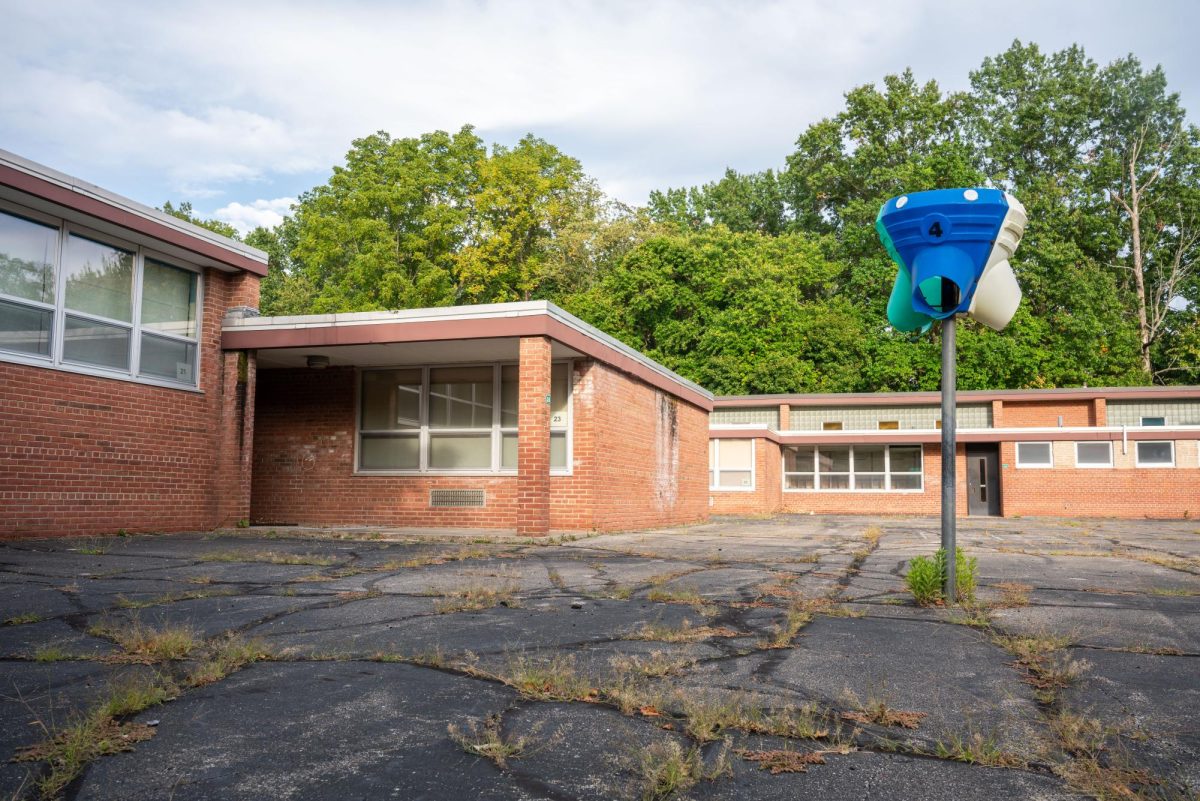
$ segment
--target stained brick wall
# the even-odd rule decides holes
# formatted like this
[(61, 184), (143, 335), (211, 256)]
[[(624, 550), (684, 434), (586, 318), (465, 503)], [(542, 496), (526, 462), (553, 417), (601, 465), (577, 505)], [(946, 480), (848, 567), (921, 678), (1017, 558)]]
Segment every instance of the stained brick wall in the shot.
[[(355, 374), (351, 368), (322, 370), (264, 370), (258, 376), (251, 518), (256, 522), (270, 524), (364, 525), (517, 528), (521, 502), (518, 476), (375, 476), (354, 474)], [(578, 359), (573, 376), (573, 475), (549, 477), (549, 523), (551, 530), (610, 530), (702, 520), (706, 513), (708, 415), (603, 364)], [(488, 503), (484, 508), (429, 508), (429, 490), (433, 488), (485, 489)]]
[(41, 368), (0, 362), (0, 536), (94, 534), (128, 531), (170, 531), (204, 529), (230, 524), (248, 515), (248, 451), (254, 423), (244, 412), (253, 407), (254, 364), (251, 356), (239, 371), (238, 354), (220, 351), (221, 322), (229, 305), (253, 305), (257, 299), (257, 277), (238, 278), (210, 269), (205, 274), (200, 350), (201, 393), (179, 390)]

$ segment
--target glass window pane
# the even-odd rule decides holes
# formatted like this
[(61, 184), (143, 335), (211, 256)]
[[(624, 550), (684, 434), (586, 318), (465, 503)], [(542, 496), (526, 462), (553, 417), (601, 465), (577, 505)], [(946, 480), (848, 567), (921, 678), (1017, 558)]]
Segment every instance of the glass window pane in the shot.
[(822, 430), (831, 431), (836, 431), (843, 430), (843, 422), (824, 422), (822, 425)]
[(1173, 463), (1173, 447), (1171, 442), (1137, 442), (1137, 462), (1142, 465), (1153, 464), (1169, 465)]
[(493, 372), (491, 367), (460, 367), (456, 368), (436, 368), (430, 371), (429, 414), (429, 425), (434, 428), (488, 428), (492, 427), (493, 389)]
[(566, 428), (568, 421), (568, 415), (567, 411), (570, 398), (567, 364), (553, 364), (551, 372), (551, 427)]
[(858, 490), (882, 490), (885, 486), (885, 477), (882, 475), (862, 475), (855, 473), (855, 488)]
[(797, 448), (793, 447), (784, 449), (784, 472), (798, 472), (811, 473), (814, 469), (814, 451), (812, 447), (807, 447)]
[(821, 473), (819, 480), (820, 489), (849, 489), (849, 474), (827, 474)]
[(1149, 427), (1162, 427), (1166, 425), (1165, 418), (1165, 417), (1159, 416), (1155, 417), (1141, 417), (1141, 425)]
[(519, 368), (515, 365), (501, 367), (501, 427), (514, 427), (518, 426), (519, 398)]
[(749, 487), (753, 486), (752, 479), (752, 473), (748, 471), (736, 471), (722, 470), (719, 475), (719, 486), (724, 487)]
[(518, 463), (518, 435), (514, 433), (502, 433), (501, 462), (502, 469), (517, 469)]
[(879, 430), (897, 430), (900, 428), (899, 421), (879, 421), (878, 426)]
[(801, 474), (799, 475), (789, 475), (785, 476), (785, 485), (787, 489), (812, 489), (814, 486), (814, 476)]
[(49, 356), (53, 316), (52, 312), (15, 303), (0, 301), (0, 349), (44, 356)]
[(718, 468), (723, 471), (732, 470), (751, 470), (753, 466), (753, 440), (742, 440), (726, 439), (719, 442), (718, 448), (719, 462)]
[(43, 225), (4, 213), (0, 213), (0, 292), (21, 298), (49, 304), (55, 303), (55, 264), (57, 260), (58, 232), (56, 228)]
[(64, 258), (64, 269), (66, 276), (66, 307), (72, 310), (127, 322), (132, 320), (132, 290), (134, 253), (77, 236), (71, 234), (67, 241)]
[(196, 337), (196, 306), (197, 274), (152, 260), (145, 259), (143, 273), (141, 327), (191, 338)]
[(474, 434), (462, 435), (453, 435), (437, 434), (431, 436), (430, 443), (429, 468), (434, 469), (475, 469), (486, 470), (491, 468), (491, 436)]
[(65, 321), (63, 356), (65, 360), (128, 371), (130, 354), (130, 329), (114, 325), (68, 316)]
[(361, 429), (366, 430), (401, 430), (418, 428), (420, 424), (420, 412), (421, 370), (417, 369), (366, 371), (362, 373), (362, 416)]
[(550, 443), (550, 466), (554, 469), (565, 469), (568, 467), (567, 460), (567, 439), (566, 432), (552, 432)]
[(850, 447), (840, 446), (818, 446), (818, 459), (820, 472), (846, 472), (850, 471), (849, 462)]
[(1099, 465), (1108, 466), (1112, 463), (1110, 442), (1082, 442), (1077, 444), (1077, 463), (1083, 465)]
[(147, 334), (141, 336), (141, 344), (139, 374), (153, 376), (186, 383), (195, 383), (196, 344), (168, 339)]
[(899, 475), (893, 474), (891, 477), (891, 485), (893, 490), (900, 490), (921, 489), (922, 476), (919, 474), (905, 474)]
[(891, 474), (904, 473), (921, 473), (921, 447), (913, 447), (891, 446), (890, 451), (890, 470)]
[(1048, 466), (1052, 465), (1051, 448), (1049, 443), (1024, 443), (1017, 443), (1017, 460), (1019, 465), (1026, 466)]
[(419, 438), (415, 436), (395, 436), (364, 434), (360, 440), (360, 469), (417, 469), (419, 465)]
[(862, 473), (874, 472), (881, 473), (885, 471), (884, 446), (880, 445), (861, 445), (854, 448), (854, 469), (856, 473)]

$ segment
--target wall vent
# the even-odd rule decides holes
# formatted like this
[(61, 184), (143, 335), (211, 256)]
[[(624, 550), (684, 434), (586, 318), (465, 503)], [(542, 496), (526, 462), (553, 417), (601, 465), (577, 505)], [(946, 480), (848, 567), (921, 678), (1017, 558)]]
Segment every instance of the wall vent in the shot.
[(457, 489), (431, 489), (430, 494), (430, 507), (447, 507), (460, 508), (485, 506), (485, 490)]

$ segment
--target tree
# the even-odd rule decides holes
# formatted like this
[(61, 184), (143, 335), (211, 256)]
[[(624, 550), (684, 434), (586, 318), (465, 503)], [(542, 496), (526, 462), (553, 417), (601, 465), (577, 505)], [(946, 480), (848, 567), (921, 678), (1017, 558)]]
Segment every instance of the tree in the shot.
[(168, 200), (159, 210), (180, 219), (234, 240), (241, 241), (241, 238), (236, 228), (225, 222), (215, 219), (204, 219), (195, 214), (191, 203), (184, 201), (179, 206), (175, 206)]

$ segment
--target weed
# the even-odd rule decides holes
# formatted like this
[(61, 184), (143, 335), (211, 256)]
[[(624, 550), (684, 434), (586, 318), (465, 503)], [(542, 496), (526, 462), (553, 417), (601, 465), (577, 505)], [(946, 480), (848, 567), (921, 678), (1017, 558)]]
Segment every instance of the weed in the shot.
[(507, 761), (524, 755), (532, 737), (505, 737), (501, 730), (501, 720), (499, 714), (493, 714), (481, 721), (474, 719), (468, 720), (465, 729), (461, 729), (453, 724), (448, 725), (448, 733), (451, 739), (467, 753), (489, 759), (502, 769), (507, 767)]
[(566, 590), (566, 584), (560, 573), (556, 570), (552, 568), (547, 569), (548, 580), (550, 581), (551, 585), (560, 590)]
[(595, 701), (598, 697), (598, 691), (592, 687), (588, 679), (577, 673), (573, 656), (560, 654), (548, 659), (536, 659), (521, 655), (509, 660), (503, 675), (483, 674), (500, 681), (516, 690), (528, 699), (543, 701)]
[(1060, 711), (1049, 718), (1050, 728), (1064, 751), (1071, 756), (1094, 756), (1105, 749), (1109, 736), (1117, 732), (1107, 727), (1100, 720), (1065, 711)]
[(247, 641), (236, 635), (230, 634), (208, 643), (206, 658), (187, 676), (186, 683), (192, 687), (204, 686), (217, 682), (249, 664), (270, 657), (270, 652), (262, 641), (258, 640)]
[(677, 675), (695, 663), (694, 659), (683, 657), (672, 657), (668, 653), (658, 650), (654, 650), (648, 656), (632, 655), (620, 655), (612, 657), (610, 663), (615, 673), (623, 675), (635, 675), (648, 678), (658, 678), (671, 675)]
[(669, 588), (658, 584), (647, 593), (647, 601), (658, 602), (688, 604), (700, 609), (705, 605), (705, 600), (695, 588), (690, 586), (684, 587)]
[(771, 637), (760, 645), (764, 648), (788, 648), (798, 632), (813, 620), (813, 612), (801, 602), (792, 605), (788, 610), (784, 622), (774, 625)]
[(985, 736), (975, 731), (965, 738), (953, 733), (946, 741), (938, 740), (934, 749), (939, 758), (953, 760), (990, 767), (1006, 767), (1019, 768), (1025, 766), (1026, 761), (1018, 755), (1004, 750), (994, 735)]
[(72, 660), (77, 657), (60, 646), (54, 645), (47, 645), (38, 648), (35, 652), (33, 657), (36, 662), (46, 663)]
[(914, 730), (919, 728), (921, 721), (929, 714), (922, 712), (900, 710), (891, 707), (883, 699), (869, 698), (865, 704), (861, 703), (852, 692), (847, 691), (847, 695), (857, 710), (841, 713), (841, 719), (864, 724), (873, 724), (888, 727), (901, 727)]
[(695, 746), (686, 749), (678, 740), (667, 740), (651, 744), (640, 752), (637, 768), (642, 781), (642, 801), (662, 801), (687, 791), (701, 781), (713, 781), (732, 772), (727, 743), (720, 751), (710, 766), (706, 766), (700, 748)]
[(200, 640), (192, 627), (168, 625), (161, 629), (156, 629), (135, 619), (127, 623), (120, 624), (102, 623), (90, 627), (87, 633), (112, 640), (125, 651), (121, 656), (108, 657), (113, 661), (137, 662), (145, 664), (184, 659), (200, 646)]
[[(939, 549), (932, 558), (923, 556), (914, 557), (910, 562), (910, 569), (905, 578), (906, 585), (919, 605), (928, 606), (942, 601), (947, 567), (945, 549)], [(955, 579), (956, 599), (965, 602), (973, 602), (977, 581), (977, 558), (967, 557), (963, 549), (957, 548), (955, 558)]]
[(879, 526), (871, 525), (863, 532), (863, 538), (872, 550), (876, 548), (883, 534), (882, 530)]
[(1190, 597), (1200, 595), (1200, 591), (1191, 590), (1179, 588), (1153, 588), (1149, 591), (1151, 595), (1166, 597)]
[(142, 677), (112, 687), (107, 698), (86, 715), (73, 717), (64, 727), (53, 730), (43, 725), (46, 737), (43, 741), (17, 751), (12, 760), (19, 762), (45, 762), (47, 768), (36, 784), (42, 799), (56, 798), (93, 761), (102, 756), (133, 750), (133, 746), (152, 737), (155, 732), (150, 726), (116, 720), (173, 698), (175, 694), (174, 686), (158, 677), (152, 679)]
[(206, 562), (255, 562), (286, 565), (303, 565), (330, 566), (338, 563), (337, 558), (332, 556), (308, 553), (304, 554), (295, 554), (271, 551), (212, 551), (198, 556), (199, 561)]
[(714, 740), (725, 730), (735, 729), (754, 734), (800, 739), (823, 739), (829, 737), (831, 733), (826, 714), (814, 704), (767, 709), (739, 693), (728, 693), (719, 695), (682, 697), (681, 710), (686, 719), (684, 730), (689, 736), (701, 743)]
[(1173, 647), (1163, 647), (1151, 646), (1143, 644), (1138, 644), (1116, 650), (1132, 653), (1165, 656), (1180, 656), (1184, 653), (1181, 649)]
[(1011, 608), (1028, 606), (1030, 602), (1029, 594), (1034, 589), (1031, 585), (1015, 582), (1000, 582), (993, 585), (993, 588), (1001, 592), (1001, 597), (996, 605), (1003, 608)]
[(200, 575), (198, 576), (194, 576), (187, 579), (187, 583), (198, 585), (207, 585), (212, 584), (216, 579), (210, 575)]
[(82, 544), (73, 550), (78, 553), (86, 555), (105, 555), (111, 550), (113, 543), (100, 540), (87, 540)]
[(1072, 658), (1062, 651), (1072, 642), (1072, 638), (1059, 635), (995, 635), (992, 640), (1016, 656), (1016, 665), (1027, 672), (1026, 682), (1033, 686), (1035, 698), (1041, 703), (1049, 705), (1056, 703), (1060, 692), (1078, 681), (1090, 667), (1089, 662)]
[(6, 626), (15, 626), (36, 623), (41, 621), (45, 618), (40, 614), (32, 612), (26, 612), (6, 618), (2, 623)]
[(626, 636), (626, 639), (668, 642), (673, 643), (696, 642), (715, 637), (738, 637), (738, 632), (725, 627), (699, 626), (693, 626), (689, 620), (685, 619), (680, 626), (671, 626), (660, 623), (643, 623), (640, 629)]
[(472, 585), (443, 591), (431, 590), (429, 594), (442, 596), (434, 605), (435, 611), (441, 614), (489, 609), (498, 606), (517, 606), (514, 599), (517, 587), (513, 585), (490, 586), (482, 585)]
[(138, 609), (190, 600), (196, 600), (209, 597), (226, 596), (233, 594), (233, 590), (228, 588), (217, 588), (215, 589), (168, 593), (150, 598), (138, 599), (131, 599), (119, 594), (116, 598), (116, 607), (128, 609)]
[(801, 752), (783, 749), (779, 750), (737, 751), (738, 755), (745, 760), (758, 763), (761, 769), (770, 771), (773, 776), (783, 773), (803, 773), (808, 771), (809, 766), (825, 764), (826, 760), (820, 752)]
[(991, 625), (991, 621), (987, 614), (982, 608), (969, 604), (963, 606), (963, 613), (952, 615), (948, 617), (948, 622), (959, 625), (962, 625), (978, 629), (988, 629)]
[(236, 527), (240, 529), (244, 529), (249, 528), (250, 524), (249, 520), (245, 518), (236, 521)]

